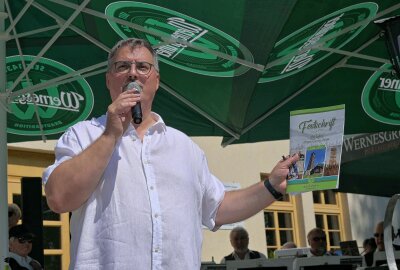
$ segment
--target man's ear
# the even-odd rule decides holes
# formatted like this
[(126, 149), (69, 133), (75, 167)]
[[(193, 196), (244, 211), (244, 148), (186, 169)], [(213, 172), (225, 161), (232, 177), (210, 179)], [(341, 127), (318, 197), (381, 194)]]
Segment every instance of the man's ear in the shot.
[(160, 81), (160, 74), (158, 71), (156, 76), (157, 80), (157, 86), (156, 90), (158, 90)]
[(106, 83), (107, 89), (110, 89), (109, 84), (109, 80), (110, 80), (109, 76), (110, 76), (109, 72), (106, 72)]

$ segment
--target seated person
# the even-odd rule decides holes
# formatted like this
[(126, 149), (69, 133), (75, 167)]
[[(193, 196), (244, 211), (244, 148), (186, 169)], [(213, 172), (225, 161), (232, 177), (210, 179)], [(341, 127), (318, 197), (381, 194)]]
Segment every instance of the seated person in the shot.
[[(379, 221), (381, 222), (378, 222), (375, 228), (375, 231), (374, 236), (377, 248), (376, 251), (385, 251), (384, 238), (384, 221)], [(392, 228), (392, 242), (394, 239), (395, 235), (393, 225)], [(400, 247), (396, 245), (393, 245), (393, 249), (395, 250), (399, 250)]]
[(282, 245), (280, 249), (288, 249), (297, 248), (297, 245), (293, 242), (289, 241)]
[(5, 259), (8, 264), (12, 270), (42, 270), (41, 264), (27, 255), (32, 251), (32, 242), (34, 238), (34, 234), (24, 225), (16, 225), (9, 230), (9, 257)]
[(242, 227), (236, 227), (231, 231), (230, 236), (230, 241), (232, 246), (234, 250), (232, 253), (224, 257), (221, 261), (222, 264), (227, 262), (225, 261), (230, 260), (241, 260), (256, 259), (261, 258), (266, 259), (265, 255), (257, 251), (250, 250), (248, 249), (249, 241), (249, 236), (247, 231)]
[(368, 238), (364, 240), (363, 245), (364, 250), (362, 253), (365, 259), (366, 265), (368, 266), (372, 266), (373, 262), (373, 254), (377, 248), (377, 246), (374, 238)]
[(308, 243), (310, 246), (310, 257), (317, 256), (321, 256), (330, 255), (327, 251), (327, 246), (326, 235), (324, 231), (320, 228), (315, 228), (311, 230), (310, 230), (308, 234), (307, 235), (307, 239)]
[(22, 217), (21, 210), (17, 204), (16, 204), (13, 203), (8, 205), (8, 227), (9, 229), (17, 225), (18, 222), (21, 218)]

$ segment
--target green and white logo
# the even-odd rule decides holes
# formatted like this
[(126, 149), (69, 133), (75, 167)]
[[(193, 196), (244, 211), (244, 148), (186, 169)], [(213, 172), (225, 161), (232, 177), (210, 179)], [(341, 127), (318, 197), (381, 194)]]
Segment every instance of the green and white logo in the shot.
[(250, 69), (247, 67), (203, 51), (178, 43), (165, 44), (161, 37), (179, 39), (198, 47), (202, 47), (211, 50), (227, 55), (234, 58), (238, 58), (253, 62), (253, 57), (249, 50), (238, 41), (225, 33), (205, 23), (180, 13), (159, 6), (138, 2), (122, 1), (109, 4), (105, 11), (106, 15), (124, 20), (137, 26), (144, 29), (143, 32), (109, 20), (111, 27), (123, 38), (129, 38), (134, 37), (148, 40), (151, 44), (157, 48), (156, 51), (160, 57), (160, 61), (184, 70), (204, 75), (220, 77), (228, 77), (239, 76)]
[[(364, 87), (361, 100), (364, 111), (372, 118), (382, 123), (394, 125), (400, 125), (400, 80), (396, 76), (389, 72), (380, 71), (376, 71), (367, 82)], [(392, 70), (392, 64), (385, 64), (380, 68)]]
[(308, 49), (307, 48), (321, 42), (321, 47), (339, 49), (345, 45), (360, 33), (368, 24), (361, 24), (350, 31), (343, 34), (338, 35), (338, 32), (361, 21), (370, 19), (374, 17), (378, 9), (377, 3), (367, 2), (350, 6), (334, 12), (311, 23), (294, 32), (288, 36), (277, 42), (269, 58), (269, 62), (277, 61), (277, 64), (265, 70), (258, 83), (263, 83), (273, 81), (293, 75), (314, 65), (326, 58), (333, 53), (318, 48)]
[[(75, 81), (65, 83), (55, 86), (51, 86), (33, 93), (24, 94), (14, 99), (11, 104), (11, 113), (8, 113), (8, 125), (7, 132), (20, 135), (41, 135), (41, 133), (34, 105), (36, 103), (37, 109), (43, 128), (44, 134), (53, 134), (62, 132), (67, 128), (78, 122), (87, 118), (90, 114), (93, 107), (93, 93), (87, 81), (82, 78)], [(73, 72), (74, 70), (58, 62), (42, 57), (34, 66), (28, 74), (30, 80), (23, 79), (14, 91), (22, 89), (32, 85), (40, 84), (60, 76)], [(20, 56), (11, 56), (6, 58), (7, 88), (11, 88), (15, 80), (23, 71), (23, 67)], [(23, 58), (26, 64), (29, 65), (35, 57), (26, 54)]]

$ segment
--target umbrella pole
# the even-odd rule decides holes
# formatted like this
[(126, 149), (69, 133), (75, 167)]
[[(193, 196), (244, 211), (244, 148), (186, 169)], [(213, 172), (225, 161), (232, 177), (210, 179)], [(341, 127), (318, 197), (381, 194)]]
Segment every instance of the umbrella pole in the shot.
[[(2, 149), (0, 152), (0, 270), (6, 269), (4, 260), (8, 255), (8, 188), (7, 165), (8, 161), (7, 138), (7, 112), (4, 106), (0, 106), (0, 149)], [(5, 43), (6, 42), (4, 38), (0, 38), (0, 69), (3, 72), (0, 72), (0, 94), (5, 94), (6, 82), (5, 84), (6, 76), (5, 59), (6, 55), (5, 48), (6, 48)], [(5, 33), (5, 20), (6, 16), (4, 6), (4, 0), (0, 0), (0, 37)], [(5, 98), (1, 101), (5, 105)]]

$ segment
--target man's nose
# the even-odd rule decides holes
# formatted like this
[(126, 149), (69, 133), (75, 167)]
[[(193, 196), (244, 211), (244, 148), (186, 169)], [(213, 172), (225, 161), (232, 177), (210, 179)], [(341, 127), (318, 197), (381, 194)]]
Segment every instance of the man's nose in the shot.
[(128, 73), (130, 77), (136, 78), (138, 74), (137, 75), (136, 64), (134, 63), (132, 63), (129, 70), (129, 73)]

